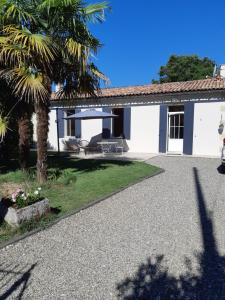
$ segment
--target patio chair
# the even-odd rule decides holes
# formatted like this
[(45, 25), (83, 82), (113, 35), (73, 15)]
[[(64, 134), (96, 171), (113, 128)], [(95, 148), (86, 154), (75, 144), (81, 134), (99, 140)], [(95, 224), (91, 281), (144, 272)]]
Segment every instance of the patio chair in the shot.
[(118, 143), (115, 147), (115, 152), (120, 152), (122, 155), (124, 151), (124, 138), (122, 137), (118, 137), (117, 139)]
[(90, 144), (90, 142), (86, 140), (80, 140), (78, 144), (79, 148), (83, 150), (84, 150), (85, 155), (89, 152), (98, 152), (99, 150), (99, 146), (96, 144)]
[(78, 144), (79, 143), (72, 143), (69, 141), (65, 141), (63, 142), (66, 147), (66, 150), (69, 151), (79, 154), (80, 152), (80, 148)]

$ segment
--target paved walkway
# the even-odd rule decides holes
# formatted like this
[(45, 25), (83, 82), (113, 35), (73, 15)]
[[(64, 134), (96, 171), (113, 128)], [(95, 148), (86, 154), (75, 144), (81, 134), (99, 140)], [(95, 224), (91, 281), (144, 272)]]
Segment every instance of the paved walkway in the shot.
[(84, 300), (107, 299), (158, 299), (225, 299), (224, 271), (225, 239), (224, 231), (225, 227), (225, 175), (216, 171), (219, 164), (219, 159), (202, 159), (183, 157), (155, 157), (148, 162), (165, 168), (166, 172), (156, 177), (144, 181), (78, 214), (66, 219), (49, 229), (32, 236), (18, 243), (0, 251), (0, 299), (80, 299)]
[(119, 153), (107, 153), (103, 155), (102, 153), (97, 153), (91, 154), (93, 153), (89, 153), (86, 155), (83, 153), (85, 152), (80, 152), (79, 155), (72, 153), (69, 154), (73, 157), (76, 157), (82, 159), (103, 159), (122, 160), (131, 160), (136, 161), (134, 160), (141, 161), (146, 161), (153, 158), (154, 157), (158, 156), (157, 154), (147, 153), (142, 153), (124, 152), (123, 154)]

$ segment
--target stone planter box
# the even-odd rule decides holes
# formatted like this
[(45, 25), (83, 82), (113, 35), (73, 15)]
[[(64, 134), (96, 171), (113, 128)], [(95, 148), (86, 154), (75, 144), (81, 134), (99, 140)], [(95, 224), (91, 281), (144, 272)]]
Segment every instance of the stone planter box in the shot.
[(31, 220), (33, 218), (39, 217), (45, 214), (50, 211), (49, 200), (45, 199), (40, 201), (26, 207), (18, 209), (11, 207), (7, 207), (2, 200), (1, 202), (0, 200), (0, 215), (1, 219), (3, 219), (9, 224), (14, 227), (18, 227), (22, 222)]

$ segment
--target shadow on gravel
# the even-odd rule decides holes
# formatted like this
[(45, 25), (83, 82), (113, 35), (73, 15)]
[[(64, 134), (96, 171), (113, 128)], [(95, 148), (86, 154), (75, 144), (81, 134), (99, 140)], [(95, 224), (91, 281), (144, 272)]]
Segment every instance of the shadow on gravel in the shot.
[(128, 300), (172, 300), (220, 300), (225, 299), (225, 257), (219, 255), (213, 227), (213, 216), (211, 212), (207, 210), (201, 185), (199, 179), (198, 170), (193, 167), (193, 173), (195, 181), (196, 195), (196, 200), (198, 209), (203, 247), (204, 250), (196, 255), (198, 266), (198, 276), (194, 273), (191, 260), (185, 257), (185, 261), (187, 272), (177, 277), (173, 276), (163, 264), (164, 257), (163, 255), (150, 258), (138, 268), (137, 272), (133, 277), (127, 278), (122, 282), (117, 285), (118, 297), (119, 299)]
[(225, 166), (221, 164), (217, 169), (220, 174), (225, 174)]
[(5, 263), (0, 266), (0, 300), (8, 299), (10, 296), (10, 299), (23, 299), (24, 291), (27, 289), (31, 274), (37, 263), (34, 264), (30, 266), (26, 265), (22, 267), (20, 265), (16, 265), (8, 264)]

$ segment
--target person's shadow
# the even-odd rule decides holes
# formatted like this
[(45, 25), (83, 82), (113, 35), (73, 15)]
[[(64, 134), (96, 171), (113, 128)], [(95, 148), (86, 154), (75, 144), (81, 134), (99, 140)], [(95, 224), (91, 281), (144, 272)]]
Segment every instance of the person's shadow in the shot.
[(225, 165), (223, 164), (221, 164), (217, 169), (220, 174), (225, 174)]
[(198, 170), (193, 167), (193, 173), (195, 181), (196, 193), (196, 198), (201, 228), (201, 233), (204, 250), (197, 255), (198, 263), (198, 275), (194, 274), (191, 267), (191, 261), (186, 258), (186, 265), (187, 269), (186, 273), (179, 276), (178, 278), (169, 273), (169, 270), (162, 266), (164, 257), (159, 255), (152, 258), (148, 258), (147, 262), (143, 263), (138, 269), (133, 278), (127, 278), (122, 282), (117, 285), (118, 299), (129, 300), (170, 300), (174, 299), (179, 300), (225, 300), (225, 258), (219, 254), (214, 232), (213, 223), (213, 214), (207, 210), (203, 193), (199, 178)]

